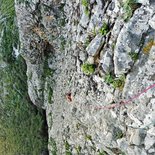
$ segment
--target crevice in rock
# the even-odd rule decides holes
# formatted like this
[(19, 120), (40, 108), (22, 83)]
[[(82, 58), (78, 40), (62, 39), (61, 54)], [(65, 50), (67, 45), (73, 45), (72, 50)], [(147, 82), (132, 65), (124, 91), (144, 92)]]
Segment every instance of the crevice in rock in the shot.
[[(44, 138), (45, 136), (46, 142), (44, 142), (48, 144), (48, 137), (49, 139), (48, 128), (47, 120), (46, 116), (47, 118), (46, 114), (46, 110), (42, 110), (43, 124), (42, 129), (42, 133), (41, 134)], [(49, 155), (49, 153), (48, 149), (44, 150), (43, 149), (42, 155)]]

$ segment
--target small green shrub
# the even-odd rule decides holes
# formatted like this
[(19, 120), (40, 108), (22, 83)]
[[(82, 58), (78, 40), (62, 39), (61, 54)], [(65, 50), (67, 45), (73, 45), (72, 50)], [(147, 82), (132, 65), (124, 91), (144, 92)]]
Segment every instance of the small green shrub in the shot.
[(99, 32), (101, 35), (105, 35), (109, 32), (109, 28), (108, 24), (104, 22), (102, 26), (99, 31)]
[(138, 59), (138, 53), (132, 52), (130, 52), (129, 55), (134, 62), (136, 62)]
[(123, 89), (125, 82), (125, 76), (123, 75), (118, 78), (116, 78), (112, 75), (111, 74), (107, 74), (105, 77), (105, 81), (107, 84), (111, 84), (115, 89), (118, 88), (121, 90), (123, 90)]
[(95, 71), (95, 65), (94, 64), (84, 63), (82, 66), (82, 72), (83, 70), (84, 74), (89, 75), (93, 74)]
[(82, 0), (81, 2), (84, 7), (88, 7), (89, 3), (88, 4), (88, 0)]
[(123, 75), (120, 77), (115, 79), (113, 83), (114, 84), (112, 84), (115, 89), (118, 88), (121, 90), (123, 90), (123, 89), (125, 82), (125, 76)]
[(112, 84), (114, 81), (114, 77), (109, 73), (107, 74), (106, 74), (105, 78), (105, 82), (108, 84)]

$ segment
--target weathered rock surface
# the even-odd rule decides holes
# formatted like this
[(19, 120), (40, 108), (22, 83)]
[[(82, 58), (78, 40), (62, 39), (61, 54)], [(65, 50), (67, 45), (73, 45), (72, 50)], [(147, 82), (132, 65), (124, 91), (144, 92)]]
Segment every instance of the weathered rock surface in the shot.
[[(91, 155), (105, 154), (114, 155), (126, 154), (127, 155), (151, 155), (155, 154), (155, 131), (154, 127), (155, 123), (155, 90), (154, 86), (155, 76), (155, 32), (154, 21), (155, 5), (154, 1), (144, 1), (140, 0), (138, 5), (134, 6), (134, 10), (130, 19), (126, 23), (123, 19), (124, 11), (121, 1), (117, 0), (103, 1), (105, 0), (94, 0), (83, 2), (79, 0), (67, 0), (63, 1), (59, 0), (33, 0), (26, 5), (26, 4), (16, 2), (16, 9), (20, 35), (21, 47), (21, 53), (25, 59), (27, 64), (28, 88), (29, 95), (33, 103), (38, 106), (46, 109), (49, 137), (49, 151), (51, 155), (56, 154), (63, 155), (67, 152), (72, 154)], [(84, 74), (81, 69), (81, 65), (87, 61), (95, 66), (95, 72), (88, 76)], [(105, 36), (100, 33), (104, 22), (108, 25), (109, 29)], [(123, 75), (125, 77), (123, 81), (119, 78)]]
[(91, 56), (94, 56), (98, 54), (98, 53), (101, 49), (104, 43), (104, 36), (103, 36), (100, 34), (96, 36), (90, 43), (86, 49), (87, 53)]

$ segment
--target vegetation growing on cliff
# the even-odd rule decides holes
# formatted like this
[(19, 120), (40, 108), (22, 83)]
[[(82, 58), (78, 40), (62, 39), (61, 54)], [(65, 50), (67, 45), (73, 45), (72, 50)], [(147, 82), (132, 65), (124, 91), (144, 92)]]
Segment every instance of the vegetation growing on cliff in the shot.
[(115, 78), (112, 74), (108, 73), (105, 77), (105, 81), (107, 84), (111, 84), (114, 88), (114, 89), (119, 88), (117, 89), (123, 90), (125, 82), (125, 76), (123, 75), (118, 78)]
[(20, 56), (16, 57), (15, 54), (14, 49), (18, 50), (17, 49), (19, 44), (18, 31), (15, 19), (14, 0), (0, 0), (0, 29), (1, 33), (0, 38), (0, 62), (2, 62), (0, 65), (0, 115), (0, 155), (30, 154), (39, 155), (41, 151), (46, 150), (47, 144), (46, 138), (43, 134), (42, 130), (44, 121), (42, 115), (42, 111), (37, 109), (32, 105), (27, 93), (27, 92), (26, 65), (22, 57)]
[(84, 63), (82, 66), (82, 72), (83, 70), (84, 74), (89, 75), (93, 74), (95, 71), (95, 65), (94, 64)]
[(123, 9), (125, 13), (124, 12), (124, 17), (123, 17), (125, 21), (127, 21), (132, 17), (133, 13), (137, 8), (141, 6), (137, 1), (138, 0), (126, 0), (124, 1), (122, 7), (123, 5)]
[(109, 28), (108, 24), (104, 22), (102, 26), (99, 31), (100, 34), (102, 35), (106, 35), (108, 33), (109, 29)]
[(85, 14), (89, 16), (90, 13), (89, 8), (89, 1), (87, 0), (83, 0), (81, 1), (82, 5), (85, 9), (84, 12), (85, 10)]

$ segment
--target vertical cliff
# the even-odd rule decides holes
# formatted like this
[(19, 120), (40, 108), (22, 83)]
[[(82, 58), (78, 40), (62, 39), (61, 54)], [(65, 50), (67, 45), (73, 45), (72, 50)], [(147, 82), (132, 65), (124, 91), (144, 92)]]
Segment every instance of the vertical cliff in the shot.
[(20, 1), (16, 0), (15, 4), (21, 44), (21, 54), (24, 58), (27, 65), (27, 76), (28, 92), (32, 102), (37, 106), (46, 110), (49, 138), (49, 151), (51, 155), (75, 154), (92, 155), (100, 155), (104, 154), (115, 155), (125, 154), (130, 155), (153, 155), (155, 152), (155, 124), (154, 120), (155, 114), (154, 110), (155, 106), (155, 91), (154, 87), (155, 75), (155, 2), (152, 0), (84, 0), (42, 0)]

